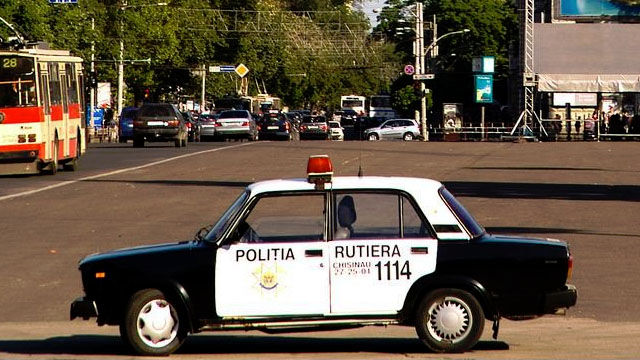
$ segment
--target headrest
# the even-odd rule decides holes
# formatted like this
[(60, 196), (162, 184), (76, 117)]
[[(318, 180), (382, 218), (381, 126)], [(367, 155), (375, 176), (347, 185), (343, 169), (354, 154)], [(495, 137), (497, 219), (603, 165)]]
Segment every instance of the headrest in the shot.
[(341, 227), (350, 227), (356, 220), (356, 214), (354, 201), (352, 197), (348, 195), (343, 197), (339, 203), (337, 211), (338, 218), (338, 222)]

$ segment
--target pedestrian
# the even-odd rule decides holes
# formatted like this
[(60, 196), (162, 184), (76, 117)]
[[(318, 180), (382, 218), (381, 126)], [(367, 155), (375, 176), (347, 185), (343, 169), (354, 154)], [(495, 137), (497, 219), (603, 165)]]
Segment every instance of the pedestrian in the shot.
[(576, 137), (578, 134), (579, 136), (581, 125), (581, 116), (578, 116), (578, 118), (575, 122)]

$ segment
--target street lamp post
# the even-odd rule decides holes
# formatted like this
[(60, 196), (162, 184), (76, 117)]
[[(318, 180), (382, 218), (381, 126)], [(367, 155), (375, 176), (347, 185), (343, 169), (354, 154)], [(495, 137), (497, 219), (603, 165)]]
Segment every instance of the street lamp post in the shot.
[[(419, 48), (420, 65), (419, 69), (423, 75), (426, 71), (424, 57), (431, 52), (438, 42), (448, 36), (470, 32), (470, 30), (465, 28), (466, 29), (449, 32), (439, 37), (435, 38), (427, 48), (423, 50), (424, 47), (423, 42), (423, 36), (421, 33), (417, 35), (417, 38), (421, 44)], [(426, 85), (424, 80), (421, 80), (421, 124), (423, 141), (429, 141), (429, 133), (427, 128), (426, 109)], [(420, 13), (420, 24), (422, 21), (422, 17)], [(421, 23), (420, 28), (421, 31), (423, 26)]]
[[(119, 41), (120, 49), (119, 55), (118, 76), (117, 112), (116, 115), (117, 116), (121, 115), (123, 103), (124, 79), (124, 26), (122, 17), (121, 13), (120, 20), (120, 43)], [(155, 4), (141, 5), (127, 5), (127, 0), (122, 0), (121, 4), (120, 9), (123, 13), (127, 8), (137, 7), (160, 6), (166, 6), (169, 4), (165, 2), (160, 2)]]

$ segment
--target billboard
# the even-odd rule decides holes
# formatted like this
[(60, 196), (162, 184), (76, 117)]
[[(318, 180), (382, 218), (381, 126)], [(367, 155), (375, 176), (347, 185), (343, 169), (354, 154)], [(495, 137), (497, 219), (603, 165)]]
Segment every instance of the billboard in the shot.
[(493, 103), (493, 75), (474, 75), (475, 89), (475, 103)]
[(597, 93), (565, 93), (557, 92), (553, 94), (553, 106), (565, 106), (567, 102), (573, 106), (577, 106), (594, 107), (598, 106)]
[[(556, 14), (561, 18), (585, 18), (630, 17), (640, 17), (640, 3), (636, 0), (557, 0), (556, 4)], [(634, 19), (637, 21), (640, 19)]]

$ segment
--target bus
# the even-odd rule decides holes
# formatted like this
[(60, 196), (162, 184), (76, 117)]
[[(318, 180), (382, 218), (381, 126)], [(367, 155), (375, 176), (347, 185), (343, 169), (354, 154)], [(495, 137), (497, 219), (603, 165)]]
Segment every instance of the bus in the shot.
[(42, 173), (55, 174), (61, 164), (67, 170), (75, 171), (78, 166), (78, 159), (86, 150), (84, 112), (84, 92), (82, 59), (71, 55), (68, 51), (43, 49), (35, 47), (16, 50), (0, 50), (0, 174), (31, 174)]
[(354, 95), (349, 95), (345, 96), (341, 96), (341, 101), (340, 103), (342, 111), (351, 110), (355, 111), (358, 116), (366, 115), (366, 109), (365, 107), (366, 97), (362, 96)]
[(282, 108), (281, 99), (277, 97), (266, 94), (259, 94), (254, 97), (254, 107), (252, 112), (256, 114), (263, 114), (268, 113), (273, 110), (274, 111), (280, 111)]
[(396, 117), (396, 112), (393, 110), (391, 96), (389, 95), (372, 95), (369, 99), (369, 116), (372, 117), (377, 118), (392, 119)]

